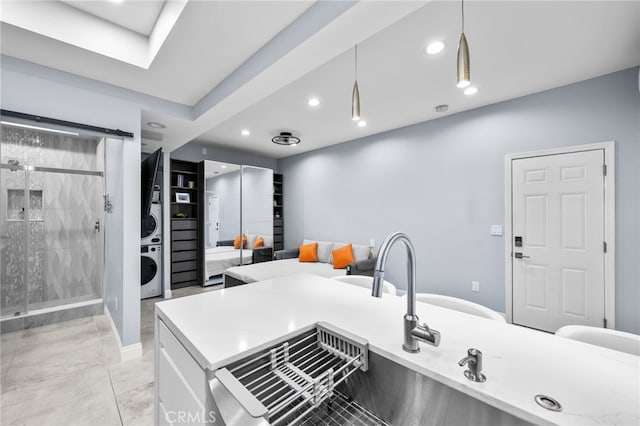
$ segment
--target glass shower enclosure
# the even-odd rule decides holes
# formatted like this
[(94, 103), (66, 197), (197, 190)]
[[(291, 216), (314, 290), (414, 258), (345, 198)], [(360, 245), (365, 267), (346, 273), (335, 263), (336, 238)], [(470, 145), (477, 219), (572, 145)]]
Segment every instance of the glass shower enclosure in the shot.
[(4, 332), (6, 323), (9, 319), (35, 317), (42, 314), (39, 320), (23, 324), (20, 328), (44, 324), (74, 318), (73, 314), (64, 310), (94, 305), (96, 314), (102, 310), (104, 241), (103, 226), (103, 198), (104, 142), (101, 138), (69, 132), (56, 133), (3, 124), (1, 128), (0, 153), (0, 315)]

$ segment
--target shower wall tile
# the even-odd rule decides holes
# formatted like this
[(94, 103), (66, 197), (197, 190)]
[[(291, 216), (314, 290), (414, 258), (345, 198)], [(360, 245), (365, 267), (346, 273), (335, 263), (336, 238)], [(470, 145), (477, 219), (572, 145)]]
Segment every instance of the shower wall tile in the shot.
[[(56, 299), (66, 299), (72, 295), (71, 288), (81, 286), (95, 291), (94, 283), (99, 281), (99, 260), (93, 254), (93, 248), (74, 248), (70, 249), (59, 249), (45, 250), (45, 268), (47, 279), (46, 288), (47, 300)], [(95, 297), (100, 297), (101, 292), (92, 294)]]
[(27, 129), (21, 129), (7, 126), (3, 126), (1, 132), (2, 145), (0, 151), (1, 162), (6, 162), (10, 159), (17, 160), (24, 164), (61, 168), (88, 170), (96, 170), (98, 165), (97, 154), (98, 140), (91, 138), (83, 138), (64, 135), (42, 133)]
[(28, 304), (44, 302), (45, 298), (44, 252), (44, 235), (43, 231), (44, 225), (44, 221), (29, 222), (30, 230), (30, 236), (28, 242)]
[(26, 304), (26, 285), (25, 278), (26, 248), (23, 222), (7, 222), (4, 231), (10, 238), (5, 241), (4, 245), (0, 251), (0, 263), (2, 266), (0, 273), (0, 308), (2, 315), (10, 315), (17, 311), (23, 311)]
[[(100, 297), (102, 293), (100, 266), (102, 253), (101, 236), (94, 229), (96, 220), (102, 217), (102, 177), (30, 171), (28, 187), (31, 191), (29, 200), (30, 214), (29, 235), (28, 260), (24, 243), (24, 222), (7, 223), (7, 228), (12, 235), (11, 243), (5, 245), (0, 254), (0, 309), (26, 306), (26, 297), (33, 309)], [(25, 129), (19, 129), (3, 126), (1, 132), (0, 156), (2, 161), (17, 160), (22, 164), (68, 169), (93, 170), (104, 162), (98, 160), (98, 141), (61, 135), (41, 134)], [(26, 172), (2, 170), (1, 197), (2, 205), (8, 206), (10, 201), (17, 219), (23, 219), (20, 215), (24, 201), (18, 199), (24, 192), (9, 194), (9, 189), (24, 191)], [(29, 268), (29, 285), (24, 282), (25, 261)]]

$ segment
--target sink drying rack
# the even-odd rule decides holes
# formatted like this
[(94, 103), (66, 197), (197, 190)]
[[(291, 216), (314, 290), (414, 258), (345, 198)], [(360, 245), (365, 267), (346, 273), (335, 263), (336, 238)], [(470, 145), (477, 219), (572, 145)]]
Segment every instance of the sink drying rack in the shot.
[(245, 410), (255, 419), (261, 418), (273, 425), (317, 424), (385, 424), (334, 389), (358, 370), (366, 372), (368, 368), (368, 342), (358, 337), (325, 323), (319, 323), (313, 330), (300, 334), (249, 359), (244, 359), (216, 371), (215, 377)]

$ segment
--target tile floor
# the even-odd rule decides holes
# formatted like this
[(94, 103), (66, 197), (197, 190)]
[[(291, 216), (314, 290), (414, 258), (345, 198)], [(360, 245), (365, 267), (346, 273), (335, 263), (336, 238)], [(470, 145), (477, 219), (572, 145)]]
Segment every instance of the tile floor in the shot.
[[(104, 315), (89, 317), (2, 335), (0, 343), (1, 388), (0, 399), (0, 424), (4, 426), (15, 425), (90, 425), (94, 426), (129, 425), (151, 425), (153, 417), (152, 407), (153, 393), (154, 304), (163, 298), (154, 298), (141, 301), (141, 340), (143, 348), (143, 357), (125, 362), (120, 361), (119, 352), (108, 321)], [(180, 297), (221, 288), (221, 287), (189, 287), (173, 291), (173, 297)]]

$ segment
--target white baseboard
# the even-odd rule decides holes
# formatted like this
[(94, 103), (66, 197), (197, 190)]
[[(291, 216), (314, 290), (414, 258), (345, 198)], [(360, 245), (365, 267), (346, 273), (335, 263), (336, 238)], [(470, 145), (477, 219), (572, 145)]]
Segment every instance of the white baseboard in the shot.
[(105, 314), (110, 324), (114, 337), (116, 340), (120, 353), (120, 358), (122, 362), (140, 358), (143, 352), (141, 343), (139, 342), (131, 345), (123, 346), (117, 329), (107, 306), (105, 306)]

